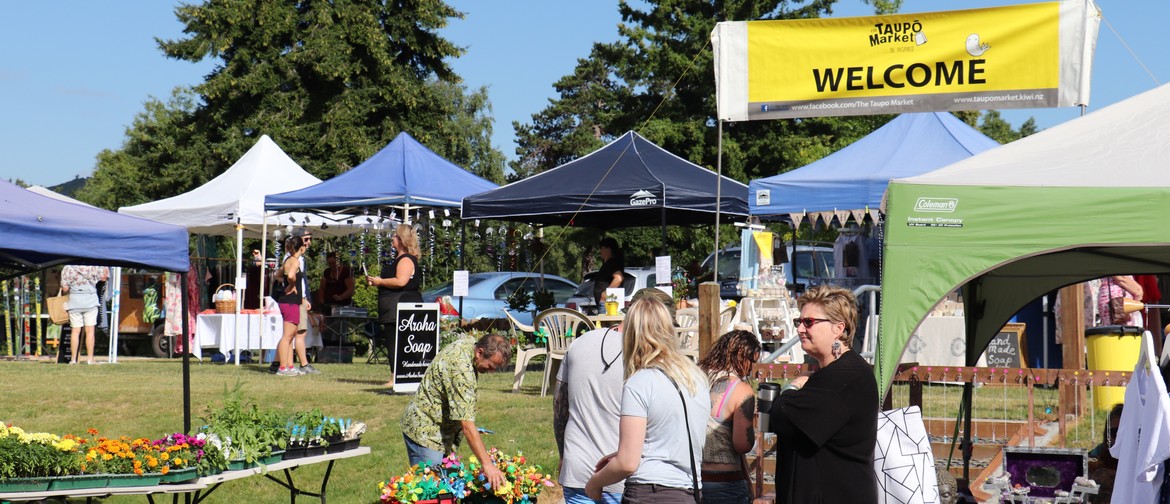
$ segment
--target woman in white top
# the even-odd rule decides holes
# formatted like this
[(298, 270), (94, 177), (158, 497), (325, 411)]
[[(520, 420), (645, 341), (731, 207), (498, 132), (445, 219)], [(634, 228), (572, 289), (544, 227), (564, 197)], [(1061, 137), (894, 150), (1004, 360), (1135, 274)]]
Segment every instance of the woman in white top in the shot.
[(704, 443), (706, 419), (710, 410), (707, 380), (699, 369), (681, 353), (667, 307), (657, 299), (646, 297), (632, 303), (623, 325), (623, 355), (626, 379), (622, 395), (618, 451), (598, 461), (597, 471), (586, 485), (586, 495), (596, 500), (601, 498), (604, 486), (626, 479), (623, 503), (676, 503), (696, 501), (701, 485), (697, 477)]

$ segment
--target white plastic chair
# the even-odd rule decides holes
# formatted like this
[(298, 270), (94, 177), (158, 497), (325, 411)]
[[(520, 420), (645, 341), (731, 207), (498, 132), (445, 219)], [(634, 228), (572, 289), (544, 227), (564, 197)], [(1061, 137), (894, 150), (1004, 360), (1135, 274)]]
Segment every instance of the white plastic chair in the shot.
[(729, 332), (733, 329), (736, 318), (738, 305), (736, 306), (731, 306), (724, 309), (720, 312), (719, 321), (719, 326), (718, 335), (720, 336)]
[(697, 362), (698, 358), (698, 310), (695, 308), (683, 308), (676, 311), (676, 333), (679, 339), (679, 345), (682, 353)]
[(553, 370), (553, 366), (563, 359), (574, 337), (584, 330), (589, 330), (593, 328), (593, 323), (583, 314), (575, 310), (564, 308), (551, 308), (538, 314), (534, 320), (533, 326), (538, 329), (543, 328), (547, 332), (548, 342), (548, 359), (546, 363), (541, 395), (546, 395)]
[[(547, 346), (535, 346), (530, 348), (524, 349), (517, 346), (516, 361), (514, 372), (514, 380), (512, 391), (517, 392), (521, 388), (524, 376), (526, 372), (528, 364), (534, 357), (548, 354), (548, 350)], [(533, 326), (522, 324), (516, 319), (506, 310), (502, 310), (505, 314), (512, 327), (512, 331), (518, 341), (522, 340), (536, 332)]]

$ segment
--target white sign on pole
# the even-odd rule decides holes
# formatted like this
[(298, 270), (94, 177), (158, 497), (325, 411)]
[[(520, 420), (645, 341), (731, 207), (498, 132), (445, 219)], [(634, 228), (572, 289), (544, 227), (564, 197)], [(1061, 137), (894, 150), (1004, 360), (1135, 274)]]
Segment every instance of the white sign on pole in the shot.
[(672, 284), (671, 268), (671, 256), (659, 256), (655, 258), (656, 274), (656, 283), (660, 285), (668, 284)]
[(464, 297), (468, 295), (469, 283), (469, 272), (466, 270), (455, 270), (453, 278), (453, 290), (452, 295), (458, 297)]

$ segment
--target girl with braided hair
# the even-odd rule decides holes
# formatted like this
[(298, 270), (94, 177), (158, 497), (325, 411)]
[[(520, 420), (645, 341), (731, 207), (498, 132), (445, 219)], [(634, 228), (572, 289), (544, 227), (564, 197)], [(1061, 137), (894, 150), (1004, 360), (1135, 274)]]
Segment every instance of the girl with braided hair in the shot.
[(750, 377), (752, 366), (759, 358), (761, 346), (757, 337), (749, 331), (735, 330), (725, 334), (714, 343), (705, 357), (699, 362), (699, 366), (706, 374), (711, 387), (709, 392), (711, 407), (706, 424), (706, 440), (702, 455), (703, 503), (749, 504), (752, 500), (743, 456), (753, 447), (755, 441), (754, 422), (756, 403), (753, 387), (745, 381)]

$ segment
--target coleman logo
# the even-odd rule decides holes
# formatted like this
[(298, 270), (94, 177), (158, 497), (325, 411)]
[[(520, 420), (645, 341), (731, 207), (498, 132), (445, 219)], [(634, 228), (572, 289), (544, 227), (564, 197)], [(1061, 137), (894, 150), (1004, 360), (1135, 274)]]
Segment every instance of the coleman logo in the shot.
[(640, 190), (630, 195), (630, 206), (652, 206), (657, 204), (657, 199), (652, 192), (644, 190)]
[(917, 212), (944, 212), (949, 213), (954, 212), (957, 207), (958, 202), (958, 198), (938, 198), (920, 197), (916, 202), (914, 209)]

